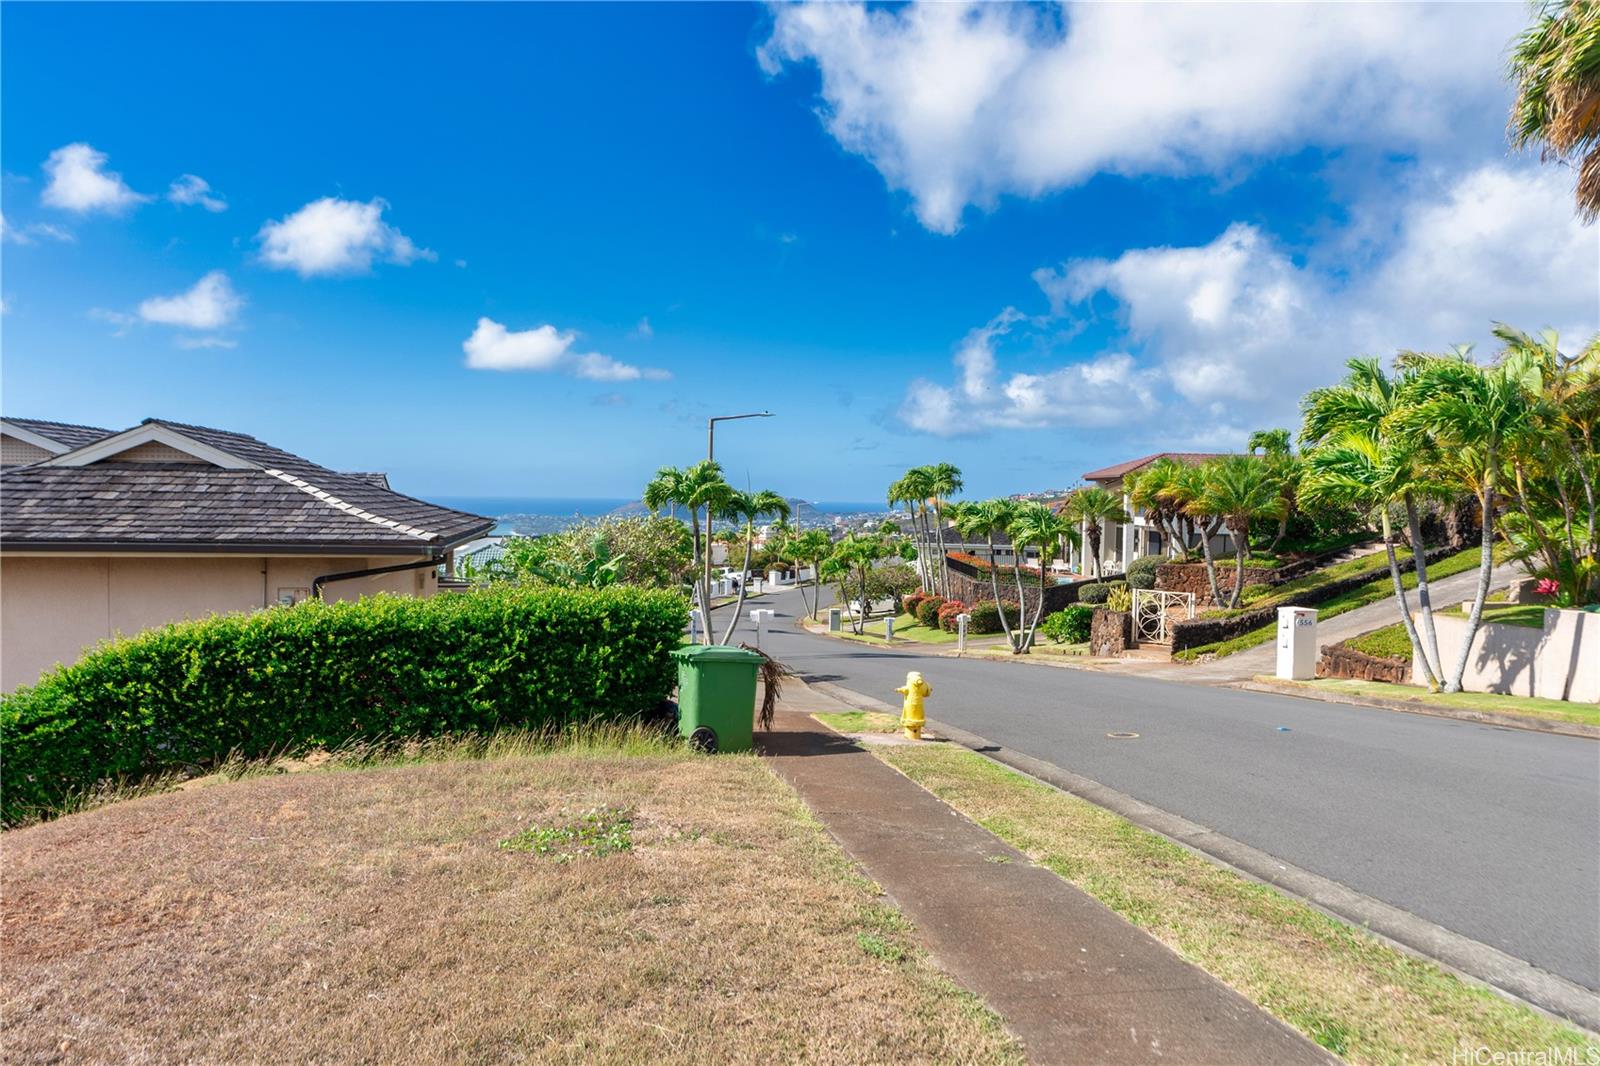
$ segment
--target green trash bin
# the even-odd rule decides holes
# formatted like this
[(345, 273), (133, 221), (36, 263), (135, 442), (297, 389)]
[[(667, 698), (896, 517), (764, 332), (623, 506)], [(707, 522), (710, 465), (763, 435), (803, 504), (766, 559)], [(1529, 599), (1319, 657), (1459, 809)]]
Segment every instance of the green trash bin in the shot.
[(678, 665), (679, 732), (695, 746), (706, 751), (740, 752), (752, 749), (757, 676), (763, 657), (753, 652), (732, 646), (692, 644), (676, 649), (670, 653)]

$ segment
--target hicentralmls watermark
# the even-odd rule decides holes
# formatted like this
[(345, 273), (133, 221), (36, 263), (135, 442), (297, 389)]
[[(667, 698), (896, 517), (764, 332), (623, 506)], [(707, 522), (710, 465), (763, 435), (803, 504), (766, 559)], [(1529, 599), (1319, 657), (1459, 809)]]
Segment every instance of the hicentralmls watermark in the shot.
[(1451, 1066), (1600, 1066), (1600, 1045), (1591, 1044), (1586, 1047), (1577, 1046), (1498, 1050), (1485, 1046), (1472, 1047), (1458, 1046), (1451, 1054)]

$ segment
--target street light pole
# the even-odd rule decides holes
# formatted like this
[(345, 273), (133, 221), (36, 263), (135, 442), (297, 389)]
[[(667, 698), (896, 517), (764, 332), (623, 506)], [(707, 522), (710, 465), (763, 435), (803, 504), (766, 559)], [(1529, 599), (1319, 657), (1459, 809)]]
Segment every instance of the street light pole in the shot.
[[(703, 561), (702, 604), (707, 642), (711, 643), (711, 583), (710, 574), (712, 549), (711, 545), (712, 511), (708, 504), (706, 516), (706, 541)], [(714, 416), (707, 419), (707, 462), (714, 461), (714, 431), (717, 422), (744, 419), (774, 417), (770, 411), (764, 411), (727, 416)]]

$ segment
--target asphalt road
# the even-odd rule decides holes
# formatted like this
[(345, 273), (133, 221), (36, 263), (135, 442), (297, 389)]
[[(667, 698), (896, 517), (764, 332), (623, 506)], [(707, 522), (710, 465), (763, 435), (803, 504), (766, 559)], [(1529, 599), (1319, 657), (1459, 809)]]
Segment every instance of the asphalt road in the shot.
[[(797, 631), (791, 617), (801, 611), (799, 594), (789, 592), (762, 601), (780, 614), (767, 631), (764, 648), (801, 673), (892, 702), (907, 670), (920, 669), (933, 688), (928, 715), (1106, 785), (1593, 989), (1600, 989), (1600, 742), (1259, 693), (1089, 671), (927, 656), (908, 651), (873, 650)], [(1112, 731), (1137, 732), (1139, 739), (1108, 739)], [(750, 640), (747, 608), (739, 639)]]

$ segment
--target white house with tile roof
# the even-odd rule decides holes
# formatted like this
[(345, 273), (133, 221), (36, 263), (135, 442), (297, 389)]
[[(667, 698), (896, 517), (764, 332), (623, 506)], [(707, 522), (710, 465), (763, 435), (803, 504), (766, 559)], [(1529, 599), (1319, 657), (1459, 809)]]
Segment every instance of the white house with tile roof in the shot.
[(487, 533), (495, 522), (394, 492), (383, 473), (339, 473), (240, 433), (151, 419), (122, 431), (32, 419), (2, 418), (0, 422), (0, 692), (31, 683), (56, 663), (70, 662), (101, 640), (188, 618), (294, 603), (306, 598), (351, 599), (379, 591), (428, 597), (438, 591), (437, 569), (450, 563), (455, 548)]

